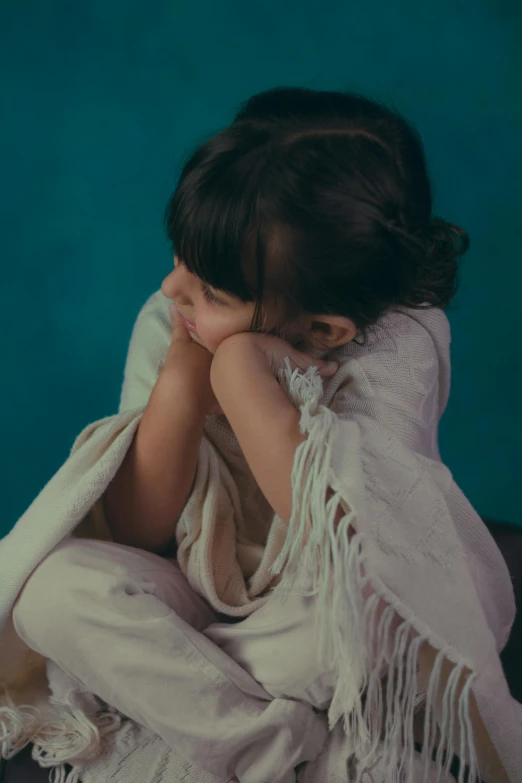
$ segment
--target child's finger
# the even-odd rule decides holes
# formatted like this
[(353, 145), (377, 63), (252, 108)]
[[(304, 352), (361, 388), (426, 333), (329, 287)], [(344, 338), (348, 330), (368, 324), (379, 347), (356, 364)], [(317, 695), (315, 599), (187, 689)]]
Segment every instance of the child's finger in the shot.
[(324, 362), (319, 368), (321, 375), (329, 377), (334, 375), (337, 371), (339, 367), (338, 362), (334, 361)]
[(171, 316), (171, 320), (174, 320), (179, 314), (176, 306), (175, 303), (171, 302), (169, 306), (169, 312)]
[(173, 329), (172, 339), (184, 342), (192, 342), (190, 336), (178, 311), (174, 303), (169, 304), (169, 310), (171, 317), (172, 331)]
[(292, 357), (296, 365), (305, 372), (310, 366), (316, 366), (323, 377), (329, 377), (334, 375), (337, 371), (339, 366), (338, 362), (318, 359), (302, 352), (297, 352), (297, 354)]

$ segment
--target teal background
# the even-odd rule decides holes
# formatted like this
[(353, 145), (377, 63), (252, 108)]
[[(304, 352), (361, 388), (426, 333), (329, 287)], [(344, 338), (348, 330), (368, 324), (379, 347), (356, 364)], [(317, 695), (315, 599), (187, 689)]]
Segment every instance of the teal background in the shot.
[(89, 422), (116, 412), (127, 345), (138, 310), (172, 267), (162, 224), (163, 209), (177, 178), (181, 157), (197, 142), (229, 121), (240, 102), (256, 91), (281, 84), (333, 89), (351, 88), (394, 103), (421, 131), (432, 173), (437, 212), (468, 229), (472, 246), (464, 261), (462, 290), (449, 314), (453, 332), (453, 379), (450, 405), (440, 428), (443, 458), (480, 514), (522, 525), (518, 496), (521, 474), (520, 234), (522, 198), (521, 4), (502, 0), (358, 3), (266, 0), (262, 5), (230, 0), (181, 1), (86, 0), (82, 3), (0, 0), (1, 189), (1, 343), (0, 428), (1, 440), (0, 535), (8, 531), (67, 457), (75, 437)]

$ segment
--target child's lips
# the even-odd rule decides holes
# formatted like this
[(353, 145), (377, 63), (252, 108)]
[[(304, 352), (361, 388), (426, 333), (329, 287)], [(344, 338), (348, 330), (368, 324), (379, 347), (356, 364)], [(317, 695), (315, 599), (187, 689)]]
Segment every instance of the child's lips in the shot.
[(188, 320), (178, 309), (175, 303), (173, 302), (169, 305), (169, 309), (173, 318), (177, 314), (181, 319), (186, 329), (192, 333), (196, 336), (198, 336), (195, 324)]
[(181, 316), (183, 321), (186, 328), (191, 331), (196, 332), (196, 325), (191, 322), (183, 316)]

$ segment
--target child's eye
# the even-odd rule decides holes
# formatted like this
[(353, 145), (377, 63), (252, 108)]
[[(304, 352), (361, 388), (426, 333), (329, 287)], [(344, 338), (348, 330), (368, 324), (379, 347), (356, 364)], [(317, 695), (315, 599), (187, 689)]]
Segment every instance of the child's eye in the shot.
[(209, 302), (215, 303), (224, 306), (226, 303), (216, 297), (208, 287), (209, 286), (203, 285), (203, 295), (205, 299)]

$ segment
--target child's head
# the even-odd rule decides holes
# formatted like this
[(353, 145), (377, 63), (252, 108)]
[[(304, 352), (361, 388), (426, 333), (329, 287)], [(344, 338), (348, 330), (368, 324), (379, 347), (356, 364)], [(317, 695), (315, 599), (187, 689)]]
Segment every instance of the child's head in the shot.
[[(326, 350), (344, 344), (376, 322), (391, 306), (446, 308), (456, 291), (457, 259), (470, 244), (465, 231), (432, 215), (432, 194), (423, 148), (417, 132), (394, 110), (356, 94), (283, 87), (258, 94), (245, 103), (230, 126), (199, 146), (184, 165), (178, 185), (166, 209), (166, 229), (177, 255), (176, 269), (163, 281), (162, 292), (176, 301), (183, 315), (195, 324), (200, 340), (212, 351), (230, 334), (251, 329), (276, 333), (292, 342)], [(223, 303), (210, 301), (213, 292)]]

